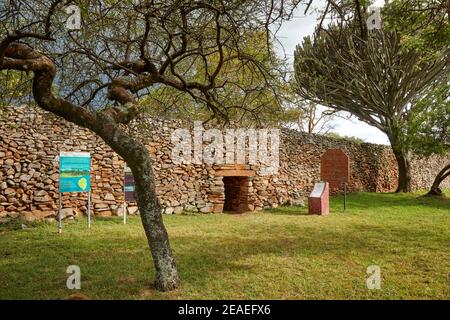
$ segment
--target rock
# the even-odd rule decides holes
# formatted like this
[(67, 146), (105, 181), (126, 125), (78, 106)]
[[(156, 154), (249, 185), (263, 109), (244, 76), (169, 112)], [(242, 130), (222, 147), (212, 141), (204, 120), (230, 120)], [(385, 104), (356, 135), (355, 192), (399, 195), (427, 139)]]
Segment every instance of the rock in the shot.
[(166, 209), (165, 207), (164, 213), (167, 214), (173, 214), (174, 210), (175, 209), (171, 207), (167, 207)]
[(41, 221), (55, 216), (57, 214), (53, 211), (52, 211), (32, 210), (34, 211), (29, 211), (21, 212), (20, 215), (21, 219), (28, 222), (37, 221)]
[(61, 211), (61, 217), (63, 220), (70, 217), (74, 217), (75, 215), (74, 209), (70, 208), (63, 208)]
[(131, 206), (127, 207), (127, 212), (129, 215), (133, 215), (138, 214), (138, 207), (136, 206)]
[(175, 207), (173, 211), (173, 213), (177, 214), (181, 214), (183, 211), (183, 207), (181, 206), (177, 206), (179, 207)]
[(7, 196), (10, 195), (14, 195), (16, 193), (14, 189), (10, 188), (6, 188), (3, 193), (5, 193), (3, 194)]
[(109, 217), (113, 215), (112, 212), (113, 211), (107, 210), (103, 211), (96, 212), (96, 216), (103, 217)]
[(81, 210), (74, 209), (73, 211), (74, 217), (74, 218), (78, 219), (82, 219), (83, 217), (83, 212), (82, 214)]
[(12, 159), (6, 159), (4, 162), (5, 165), (13, 165), (14, 164), (14, 160)]
[(219, 213), (223, 212), (223, 210), (224, 204), (215, 204), (213, 210), (214, 213)]
[(17, 207), (13, 205), (10, 205), (6, 207), (6, 211), (12, 212), (17, 210)]
[(10, 218), (14, 219), (18, 217), (19, 217), (20, 214), (17, 212), (8, 212), (7, 216)]
[(50, 197), (48, 195), (44, 195), (44, 196), (33, 197), (33, 200), (37, 202), (47, 202), (51, 201)]
[(44, 190), (37, 190), (39, 191), (35, 191), (34, 194), (35, 197), (40, 197), (48, 195), (48, 192)]
[(37, 216), (36, 215), (38, 211), (35, 211), (31, 212), (24, 212), (20, 214), (22, 220), (29, 222), (31, 222), (37, 220)]
[(109, 193), (107, 193), (104, 198), (104, 200), (111, 201), (115, 201), (115, 198), (113, 194)]
[(210, 206), (206, 206), (200, 209), (200, 212), (204, 213), (208, 213), (212, 212), (212, 208)]
[(21, 172), (21, 164), (19, 163), (14, 163), (15, 171), (17, 172)]

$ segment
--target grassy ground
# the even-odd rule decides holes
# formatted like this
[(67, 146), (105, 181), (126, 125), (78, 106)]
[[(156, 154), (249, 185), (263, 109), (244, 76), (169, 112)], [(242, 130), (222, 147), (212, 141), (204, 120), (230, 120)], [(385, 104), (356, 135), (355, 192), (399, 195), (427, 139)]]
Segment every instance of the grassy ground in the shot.
[[(40, 224), (28, 229), (12, 230), (0, 229), (0, 299), (63, 299), (74, 292), (66, 289), (66, 268), (73, 264), (80, 266), (82, 286), (80, 291), (94, 299), (201, 299), (205, 298), (260, 299), (450, 299), (450, 200), (431, 200), (412, 195), (380, 194), (349, 194), (347, 212), (342, 212), (342, 198), (332, 198), (332, 213), (328, 216), (307, 216), (305, 208), (289, 207), (242, 215), (181, 215), (164, 217), (175, 253), (183, 286), (175, 292), (161, 293), (149, 288), (154, 271), (139, 218), (131, 218), (125, 227), (119, 218), (95, 219), (91, 230), (87, 229), (85, 221), (64, 224), (63, 235), (56, 234), (56, 224)], [(366, 267), (377, 264), (381, 269), (382, 279), (381, 290), (368, 290), (366, 286)]]

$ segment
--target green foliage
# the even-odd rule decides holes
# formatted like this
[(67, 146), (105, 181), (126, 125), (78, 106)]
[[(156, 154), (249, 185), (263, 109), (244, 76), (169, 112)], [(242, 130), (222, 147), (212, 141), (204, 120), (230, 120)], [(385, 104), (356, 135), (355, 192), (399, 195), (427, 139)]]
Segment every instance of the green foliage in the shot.
[[(284, 115), (281, 107), (284, 97), (290, 94), (289, 89), (285, 82), (286, 70), (286, 62), (275, 57), (275, 53), (272, 47), (267, 48), (266, 35), (262, 33), (249, 33), (241, 38), (239, 53), (233, 50), (225, 52), (225, 60), (229, 59), (227, 63), (223, 65), (221, 72), (215, 82), (222, 84), (220, 89), (216, 91), (216, 99), (221, 102), (221, 106), (226, 112), (231, 122), (238, 122), (242, 125), (261, 124), (278, 124)], [(144, 107), (146, 112), (157, 117), (206, 121), (211, 119), (211, 112), (206, 105), (188, 93), (166, 86), (160, 86), (150, 91), (149, 95), (140, 99), (140, 104)], [(206, 76), (205, 62), (199, 60), (186, 66), (185, 72), (189, 72), (193, 81), (202, 82)], [(237, 55), (252, 57), (259, 62), (259, 67), (251, 63), (245, 64), (230, 57)], [(219, 54), (215, 53), (206, 57), (207, 63), (213, 69), (219, 62)]]
[(12, 71), (0, 70), (0, 107), (10, 104), (17, 101), (21, 101), (29, 96), (30, 90), (31, 75), (17, 71)]
[(353, 136), (343, 135), (340, 134), (335, 132), (330, 132), (325, 134), (323, 134), (327, 137), (334, 138), (332, 139), (345, 140), (350, 141), (359, 144), (361, 144), (365, 142), (364, 139)]
[(450, 77), (448, 81), (443, 83), (437, 87), (416, 103), (416, 105), (409, 116), (407, 131), (407, 142), (412, 150), (416, 153), (423, 156), (428, 156), (432, 154), (438, 154), (442, 155), (450, 152)]
[(432, 58), (437, 50), (444, 48), (449, 48), (450, 42), (450, 5), (448, 0), (394, 0), (387, 3), (383, 9), (383, 27), (394, 30), (402, 35), (402, 44), (406, 50), (413, 48), (425, 52)]

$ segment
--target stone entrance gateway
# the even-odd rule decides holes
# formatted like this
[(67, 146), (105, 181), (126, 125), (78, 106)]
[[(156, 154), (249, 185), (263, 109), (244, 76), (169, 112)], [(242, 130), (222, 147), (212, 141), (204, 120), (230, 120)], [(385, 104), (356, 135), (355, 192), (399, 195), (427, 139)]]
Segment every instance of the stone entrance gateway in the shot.
[(249, 211), (248, 200), (248, 194), (249, 178), (247, 177), (235, 176), (223, 177), (225, 198), (224, 203), (224, 212), (232, 212), (239, 213)]
[(224, 165), (216, 168), (216, 176), (222, 176), (222, 178), (224, 189), (224, 193), (223, 212), (236, 213), (240, 213), (250, 211), (249, 200), (249, 188), (252, 178), (255, 174), (254, 170), (249, 169), (249, 167), (245, 165)]

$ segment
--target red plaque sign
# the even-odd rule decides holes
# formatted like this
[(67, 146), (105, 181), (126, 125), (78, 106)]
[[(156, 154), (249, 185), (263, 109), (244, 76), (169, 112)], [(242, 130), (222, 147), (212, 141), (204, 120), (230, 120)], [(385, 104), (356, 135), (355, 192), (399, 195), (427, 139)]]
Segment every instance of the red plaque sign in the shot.
[(349, 158), (342, 150), (338, 149), (329, 149), (322, 155), (321, 160), (321, 168), (320, 172), (321, 180), (329, 183), (331, 189), (340, 189), (344, 183), (348, 183), (350, 178)]

